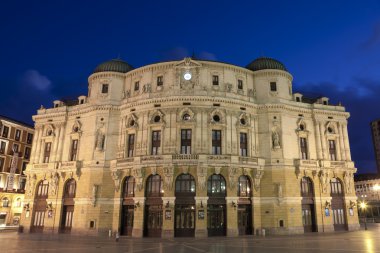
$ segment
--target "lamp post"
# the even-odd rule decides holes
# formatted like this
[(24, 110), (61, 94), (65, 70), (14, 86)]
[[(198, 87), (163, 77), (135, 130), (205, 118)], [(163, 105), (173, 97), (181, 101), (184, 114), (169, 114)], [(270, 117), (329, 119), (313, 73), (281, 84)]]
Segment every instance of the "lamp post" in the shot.
[(367, 230), (366, 214), (367, 203), (363, 201), (360, 203), (360, 207), (362, 211), (364, 214), (364, 218), (365, 230)]

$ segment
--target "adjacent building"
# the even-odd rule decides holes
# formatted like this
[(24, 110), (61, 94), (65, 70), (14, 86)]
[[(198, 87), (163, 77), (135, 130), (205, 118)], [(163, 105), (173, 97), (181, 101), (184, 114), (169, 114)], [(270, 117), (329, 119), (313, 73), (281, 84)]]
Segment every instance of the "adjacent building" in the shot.
[(380, 119), (372, 122), (371, 123), (371, 128), (373, 144), (374, 146), (375, 156), (377, 167), (378, 174), (380, 174)]
[(162, 62), (134, 68), (126, 62), (116, 59), (98, 65), (88, 79), (88, 96), (79, 96), (75, 102), (55, 101), (52, 108), (41, 108), (33, 118), (36, 130), (30, 162), (26, 171), (28, 178), (22, 223), (29, 232), (104, 234), (111, 230), (132, 237), (235, 236), (257, 233), (263, 229), (272, 234), (288, 234), (342, 230), (355, 230), (359, 228), (353, 176), (356, 171), (351, 158), (347, 129), (348, 113), (342, 105), (331, 105), (326, 97), (310, 99), (299, 93), (293, 93), (292, 84), (293, 77), (281, 62), (270, 58), (258, 58), (245, 67), (219, 62), (186, 58), (179, 61)]
[(24, 197), (26, 181), (26, 177), (24, 174), (26, 167), (29, 162), (33, 140), (34, 128), (27, 124), (0, 115), (0, 202), (0, 226), (13, 225), (18, 225), (21, 217), (22, 209), (22, 204)]

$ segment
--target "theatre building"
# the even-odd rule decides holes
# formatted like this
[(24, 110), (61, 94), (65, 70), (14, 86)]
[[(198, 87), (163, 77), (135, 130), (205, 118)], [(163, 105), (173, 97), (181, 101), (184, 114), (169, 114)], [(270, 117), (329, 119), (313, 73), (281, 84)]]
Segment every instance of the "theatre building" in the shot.
[(283, 64), (272, 58), (258, 58), (245, 67), (219, 62), (186, 58), (179, 61), (162, 62), (135, 68), (122, 60), (116, 59), (98, 65), (88, 79), (88, 96), (79, 96), (76, 101), (55, 101), (52, 108), (40, 108), (34, 117), (35, 129), (31, 160), (26, 172), (28, 177), (22, 223), (27, 231), (37, 233), (108, 234), (109, 230), (133, 237), (181, 237), (234, 236), (254, 234), (263, 229), (270, 234), (293, 234), (342, 230), (355, 230), (359, 228), (353, 178), (356, 169), (351, 159), (347, 128), (348, 113), (343, 106), (329, 104), (328, 97), (308, 98), (292, 90), (292, 76)]

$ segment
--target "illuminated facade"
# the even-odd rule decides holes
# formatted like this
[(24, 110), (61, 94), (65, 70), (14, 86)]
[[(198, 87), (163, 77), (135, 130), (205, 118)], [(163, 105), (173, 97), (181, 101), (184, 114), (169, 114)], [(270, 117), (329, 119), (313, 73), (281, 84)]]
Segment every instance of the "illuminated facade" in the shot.
[(34, 129), (33, 127), (21, 122), (19, 122), (4, 116), (0, 116), (0, 226), (17, 226), (20, 220), (22, 211), (22, 204), (24, 197), (26, 180), (26, 176), (23, 173), (29, 161), (31, 152)]
[(182, 236), (202, 237), (220, 235), (235, 236), (255, 233), (263, 229), (272, 234), (287, 234), (317, 231), (354, 230), (359, 228), (353, 178), (356, 168), (351, 160), (347, 129), (348, 114), (342, 106), (329, 105), (326, 97), (312, 100), (292, 91), (292, 76), (279, 61), (268, 58), (257, 58), (245, 68), (225, 63), (184, 58), (184, 60), (158, 63), (134, 69), (124, 61), (114, 60), (100, 64), (90, 76), (88, 96), (80, 96), (75, 105), (56, 100), (52, 109), (41, 108), (34, 117), (36, 131), (31, 161), (27, 169), (28, 178), (26, 200), (27, 206), (23, 221), (26, 230), (33, 232), (52, 232), (95, 234), (119, 231), (123, 235), (138, 237), (149, 236), (165, 237)]

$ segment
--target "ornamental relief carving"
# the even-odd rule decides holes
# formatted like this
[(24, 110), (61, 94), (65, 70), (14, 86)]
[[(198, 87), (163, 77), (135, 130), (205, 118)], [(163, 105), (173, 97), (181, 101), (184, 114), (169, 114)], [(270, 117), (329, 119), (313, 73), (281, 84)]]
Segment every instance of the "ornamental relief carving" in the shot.
[(111, 176), (114, 181), (115, 191), (118, 192), (120, 188), (120, 184), (121, 178), (122, 173), (121, 170), (117, 170), (115, 171), (111, 171)]
[(198, 166), (197, 170), (197, 174), (198, 186), (199, 190), (204, 190), (206, 187), (207, 171), (207, 167)]
[(166, 190), (172, 190), (174, 174), (174, 168), (171, 166), (167, 167), (164, 167), (164, 186)]
[(254, 170), (254, 178), (253, 176), (254, 186), (254, 187), (257, 192), (260, 188), (261, 180), (264, 174), (264, 170), (256, 168)]
[(320, 171), (319, 176), (320, 183), (322, 187), (322, 191), (323, 193), (327, 193), (328, 189), (329, 182), (330, 180), (330, 176), (328, 171), (322, 171), (324, 170)]
[(139, 192), (140, 191), (143, 189), (143, 179), (144, 177), (143, 168), (133, 168), (132, 171), (132, 175), (135, 179), (136, 184), (136, 188)]

